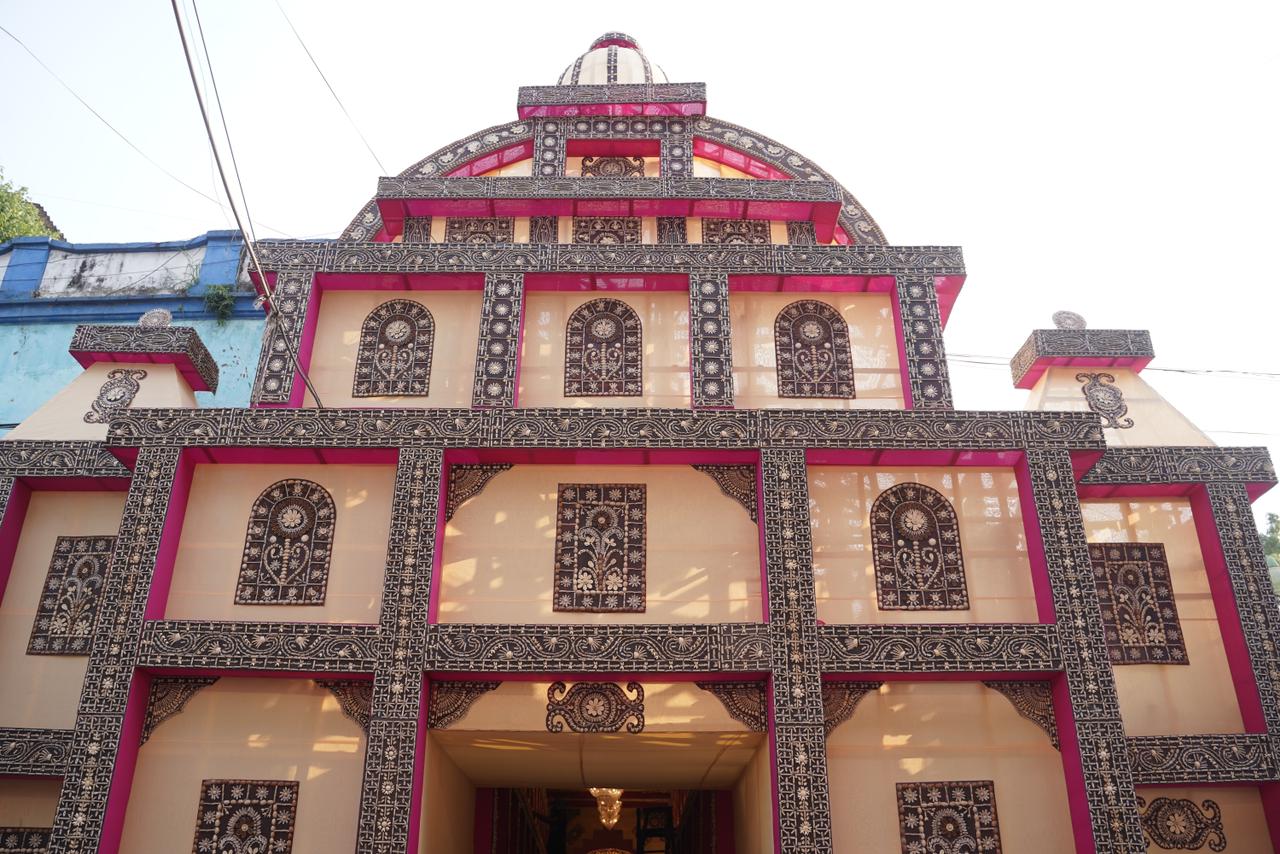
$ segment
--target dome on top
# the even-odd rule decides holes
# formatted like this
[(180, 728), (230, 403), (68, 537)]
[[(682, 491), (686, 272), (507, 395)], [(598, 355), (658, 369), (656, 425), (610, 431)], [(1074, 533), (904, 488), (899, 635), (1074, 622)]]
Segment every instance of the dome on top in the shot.
[(618, 32), (608, 32), (596, 39), (586, 53), (580, 56), (565, 71), (558, 80), (558, 85), (579, 85), (661, 83), (669, 82), (660, 67), (652, 66), (635, 39), (627, 34)]

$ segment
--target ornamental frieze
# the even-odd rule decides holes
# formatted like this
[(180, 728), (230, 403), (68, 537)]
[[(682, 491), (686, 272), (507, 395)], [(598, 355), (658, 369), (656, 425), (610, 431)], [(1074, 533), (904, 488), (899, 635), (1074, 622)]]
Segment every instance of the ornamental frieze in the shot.
[(181, 620), (147, 621), (143, 630), (139, 652), (139, 664), (143, 666), (175, 668), (225, 668), (259, 670), (291, 670), (301, 672), (373, 672), (377, 626), (294, 623), (251, 623)]
[(824, 671), (830, 672), (887, 672), (924, 673), (958, 671), (996, 671), (1041, 672), (1061, 670), (1063, 665), (1057, 626), (1050, 624), (939, 624), (935, 625), (883, 624), (879, 625), (825, 625), (819, 627), (818, 636)]
[(1128, 737), (1128, 752), (1136, 785), (1189, 785), (1210, 782), (1256, 782), (1274, 780), (1278, 774), (1276, 759), (1270, 738), (1264, 734), (1213, 734), (1207, 735)]

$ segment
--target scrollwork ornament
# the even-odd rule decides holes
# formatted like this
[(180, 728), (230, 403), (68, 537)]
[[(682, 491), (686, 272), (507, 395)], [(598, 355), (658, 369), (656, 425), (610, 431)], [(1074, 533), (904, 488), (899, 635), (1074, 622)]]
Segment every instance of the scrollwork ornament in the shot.
[(1076, 374), (1076, 381), (1084, 384), (1082, 391), (1088, 403), (1090, 410), (1100, 415), (1103, 419), (1103, 426), (1112, 429), (1128, 429), (1134, 427), (1135, 421), (1131, 418), (1126, 417), (1128, 410), (1121, 389), (1115, 385), (1115, 378), (1113, 374), (1102, 372), (1095, 373), (1084, 372)]
[(139, 369), (114, 369), (108, 372), (106, 381), (101, 387), (91, 405), (91, 410), (83, 415), (84, 423), (97, 423), (106, 424), (118, 413), (128, 408), (140, 389), (140, 381), (147, 377), (147, 371)]
[(1142, 827), (1148, 839), (1159, 848), (1167, 850), (1199, 850), (1207, 847), (1216, 853), (1227, 849), (1227, 839), (1223, 825), (1221, 809), (1215, 801), (1208, 799), (1202, 801), (1199, 808), (1191, 799), (1156, 797), (1149, 804), (1140, 795), (1137, 800), (1141, 813)]
[(644, 689), (638, 682), (628, 682), (625, 692), (618, 684), (603, 682), (579, 682), (570, 687), (559, 681), (548, 687), (546, 729), (553, 733), (563, 732), (566, 725), (572, 732), (619, 732), (625, 727), (630, 734), (644, 731)]

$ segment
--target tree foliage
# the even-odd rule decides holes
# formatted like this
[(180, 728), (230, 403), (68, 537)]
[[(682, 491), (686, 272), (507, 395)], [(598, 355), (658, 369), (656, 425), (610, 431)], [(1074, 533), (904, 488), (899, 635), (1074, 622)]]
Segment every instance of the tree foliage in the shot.
[(1268, 513), (1266, 517), (1266, 528), (1262, 535), (1263, 546), (1265, 554), (1275, 558), (1280, 562), (1280, 515), (1273, 513)]
[(45, 236), (62, 239), (62, 232), (49, 228), (36, 205), (27, 198), (27, 189), (23, 187), (16, 187), (4, 178), (3, 170), (0, 170), (0, 244), (16, 237), (31, 236)]

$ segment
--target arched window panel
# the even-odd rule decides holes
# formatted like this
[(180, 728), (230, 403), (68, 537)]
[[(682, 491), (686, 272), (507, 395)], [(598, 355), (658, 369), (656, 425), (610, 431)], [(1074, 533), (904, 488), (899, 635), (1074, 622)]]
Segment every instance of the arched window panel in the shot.
[(642, 395), (642, 330), (640, 318), (630, 306), (616, 299), (601, 298), (586, 302), (569, 316), (566, 331), (565, 397), (613, 397)]
[(352, 393), (352, 397), (391, 396), (424, 396), (428, 395), (435, 329), (432, 315), (426, 307), (414, 301), (398, 299), (382, 303), (367, 316), (361, 328)]
[(818, 398), (855, 399), (853, 361), (848, 326), (837, 310), (823, 302), (815, 300), (799, 300), (784, 307), (775, 320), (775, 344), (778, 396), (785, 398)]
[(325, 488), (313, 482), (301, 479), (286, 479), (273, 484), (259, 495), (251, 509), (235, 600), (236, 604), (309, 605), (324, 605), (330, 565), (336, 518), (335, 502)]
[(871, 511), (871, 521), (878, 607), (883, 610), (967, 610), (969, 605), (957, 514), (948, 500), (934, 489), (917, 483), (902, 483), (887, 489), (876, 498)]

